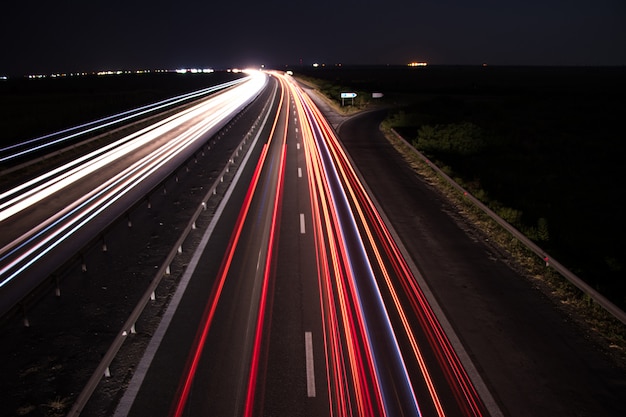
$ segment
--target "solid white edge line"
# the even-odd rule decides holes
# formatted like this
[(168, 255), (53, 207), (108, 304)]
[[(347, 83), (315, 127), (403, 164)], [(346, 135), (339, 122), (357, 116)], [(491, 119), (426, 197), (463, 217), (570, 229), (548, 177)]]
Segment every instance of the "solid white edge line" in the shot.
[(305, 349), (306, 359), (307, 393), (308, 397), (316, 397), (315, 383), (314, 366), (314, 362), (312, 342), (312, 332), (305, 332)]

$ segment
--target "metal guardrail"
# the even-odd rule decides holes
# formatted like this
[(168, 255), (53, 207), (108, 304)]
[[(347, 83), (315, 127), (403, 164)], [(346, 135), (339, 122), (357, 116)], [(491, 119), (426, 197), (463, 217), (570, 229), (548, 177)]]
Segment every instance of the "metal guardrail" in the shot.
[(557, 272), (617, 319), (626, 325), (626, 313), (613, 303), (556, 260), (549, 256), (547, 252), (541, 248), (518, 230), (495, 213), (479, 200), (462, 187), (451, 178), (393, 129), (391, 130), (395, 136), (414, 151), (418, 157), (424, 161), (432, 169), (443, 178), (454, 188), (460, 192), (476, 206), (538, 256)]

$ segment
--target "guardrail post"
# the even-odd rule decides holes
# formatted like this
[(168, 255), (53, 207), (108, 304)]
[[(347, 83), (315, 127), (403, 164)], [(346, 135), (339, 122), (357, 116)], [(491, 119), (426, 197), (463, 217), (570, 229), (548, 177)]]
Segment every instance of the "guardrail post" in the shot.
[(25, 303), (22, 303), (23, 321), (24, 328), (25, 327), (30, 327), (30, 323), (27, 315)]

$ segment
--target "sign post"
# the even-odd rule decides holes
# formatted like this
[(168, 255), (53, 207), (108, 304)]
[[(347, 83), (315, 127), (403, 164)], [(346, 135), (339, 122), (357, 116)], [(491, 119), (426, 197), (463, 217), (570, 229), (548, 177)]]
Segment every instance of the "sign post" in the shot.
[(342, 102), (342, 106), (343, 106), (346, 98), (350, 98), (352, 100), (351, 104), (353, 105), (354, 103), (354, 99), (357, 95), (357, 93), (351, 92), (342, 92), (341, 95)]

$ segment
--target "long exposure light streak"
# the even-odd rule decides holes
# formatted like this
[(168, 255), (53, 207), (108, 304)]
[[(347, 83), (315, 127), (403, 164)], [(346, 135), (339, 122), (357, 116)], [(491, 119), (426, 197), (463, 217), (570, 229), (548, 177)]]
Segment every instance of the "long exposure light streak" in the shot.
[(267, 243), (268, 252), (266, 258), (264, 269), (263, 283), (261, 297), (259, 304), (255, 335), (255, 340), (253, 346), (253, 352), (248, 381), (247, 394), (245, 406), (244, 416), (251, 417), (254, 415), (255, 397), (259, 367), (263, 334), (263, 327), (265, 322), (265, 318), (271, 269), (272, 264), (274, 257), (275, 238), (279, 224), (279, 216), (283, 184), (286, 154), (286, 145), (283, 140), (281, 156), (278, 169), (279, 175), (276, 184), (277, 188), (272, 213), (272, 219), (269, 239)]

